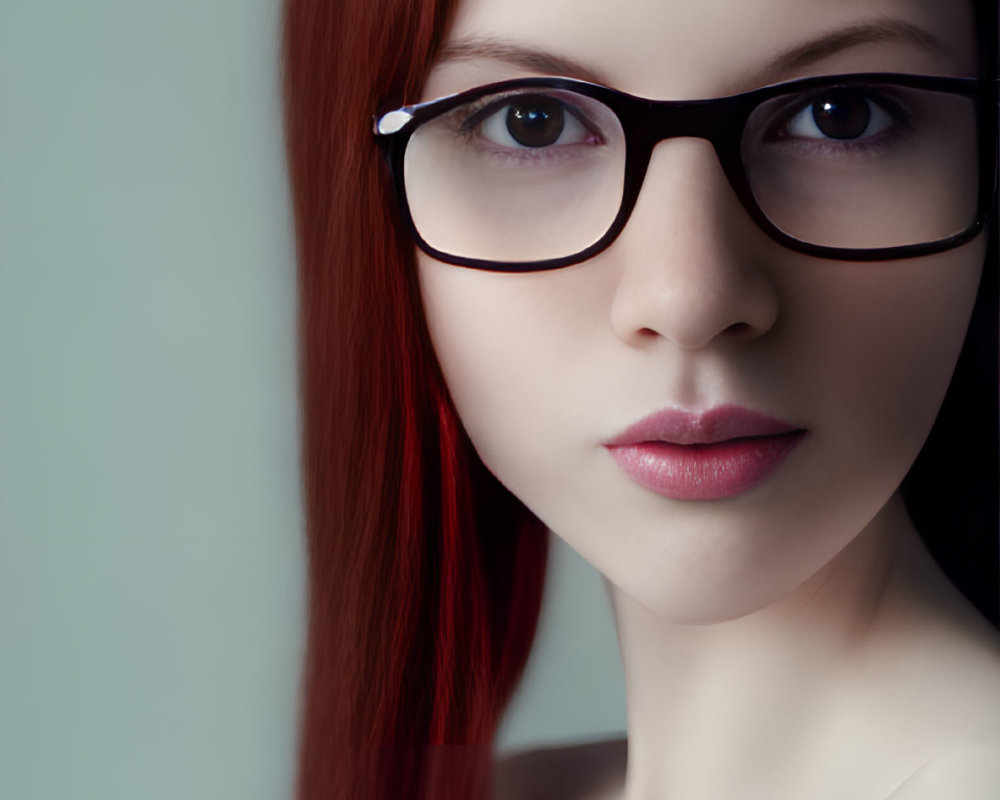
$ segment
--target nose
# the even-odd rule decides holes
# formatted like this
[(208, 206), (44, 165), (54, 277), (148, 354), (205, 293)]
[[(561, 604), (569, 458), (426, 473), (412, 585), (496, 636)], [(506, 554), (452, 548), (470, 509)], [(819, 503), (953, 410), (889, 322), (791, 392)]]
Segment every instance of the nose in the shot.
[(764, 267), (777, 246), (749, 218), (729, 184), (709, 141), (685, 138), (662, 141), (654, 149), (637, 203), (625, 229), (607, 254), (618, 260), (618, 278), (611, 305), (611, 323), (617, 335), (630, 346), (642, 346), (664, 338), (684, 350), (699, 350), (717, 342), (754, 339), (770, 331), (779, 315), (777, 290)]

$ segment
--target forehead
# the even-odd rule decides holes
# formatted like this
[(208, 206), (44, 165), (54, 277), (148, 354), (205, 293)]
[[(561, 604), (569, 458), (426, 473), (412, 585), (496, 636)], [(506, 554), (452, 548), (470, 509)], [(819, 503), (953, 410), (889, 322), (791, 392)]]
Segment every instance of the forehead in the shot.
[[(557, 66), (562, 58), (585, 72), (577, 76), (647, 97), (679, 99), (718, 96), (810, 74), (868, 71), (891, 71), (951, 75), (975, 75), (974, 22), (969, 0), (604, 0), (462, 0), (445, 48), (446, 59), (432, 72), (425, 95), (433, 97), (483, 82), (534, 73), (566, 73)], [(553, 66), (502, 57), (505, 44), (555, 57)], [(832, 48), (814, 44), (847, 31), (868, 29), (868, 36), (842, 38)]]

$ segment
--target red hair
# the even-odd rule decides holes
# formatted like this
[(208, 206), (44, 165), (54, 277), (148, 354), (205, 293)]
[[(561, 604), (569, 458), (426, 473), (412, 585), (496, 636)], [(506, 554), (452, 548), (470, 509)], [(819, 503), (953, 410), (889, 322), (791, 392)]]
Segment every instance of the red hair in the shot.
[(539, 612), (547, 549), (546, 531), (486, 470), (473, 451), (450, 402), (427, 335), (415, 273), (412, 242), (400, 234), (383, 165), (371, 132), (371, 116), (382, 98), (414, 101), (454, 11), (455, 0), (286, 0), (283, 36), (286, 141), (295, 216), (299, 272), (299, 317), (304, 493), (308, 546), (308, 631), (300, 720), (297, 800), (487, 797), (495, 729), (527, 659)]

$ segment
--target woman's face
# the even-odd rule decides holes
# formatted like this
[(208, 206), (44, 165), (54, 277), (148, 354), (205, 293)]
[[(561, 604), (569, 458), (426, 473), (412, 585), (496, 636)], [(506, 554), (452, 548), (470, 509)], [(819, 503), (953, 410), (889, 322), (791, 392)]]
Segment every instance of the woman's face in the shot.
[[(964, 337), (984, 260), (984, 237), (945, 253), (904, 260), (865, 263), (819, 259), (784, 249), (759, 230), (736, 199), (709, 141), (673, 137), (656, 146), (632, 217), (615, 243), (590, 261), (542, 273), (496, 273), (443, 264), (418, 251), (419, 276), (429, 330), (454, 404), (485, 465), (544, 522), (622, 590), (659, 615), (675, 620), (711, 621), (738, 617), (765, 606), (813, 577), (877, 516), (898, 487), (926, 438), (944, 395)], [(520, 64), (501, 45), (526, 47), (576, 62), (611, 87), (652, 99), (714, 98), (811, 75), (874, 71), (974, 77), (972, 9), (950, 0), (711, 0), (696, 3), (655, 0), (464, 0), (448, 42), (488, 38), (493, 44), (437, 64), (425, 87), (424, 101), (498, 80), (544, 74)], [(688, 443), (786, 432), (760, 439), (696, 447)], [(825, 43), (782, 59), (808, 42), (828, 36)], [(779, 421), (761, 423), (739, 408)], [(837, 35), (863, 25), (866, 35)]]

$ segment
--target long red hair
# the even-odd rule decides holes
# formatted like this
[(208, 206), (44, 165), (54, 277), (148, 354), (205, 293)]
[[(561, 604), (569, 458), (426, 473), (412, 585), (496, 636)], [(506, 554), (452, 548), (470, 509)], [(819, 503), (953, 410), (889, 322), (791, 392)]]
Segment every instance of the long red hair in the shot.
[(539, 611), (547, 550), (545, 529), (486, 471), (470, 446), (447, 395), (424, 324), (411, 242), (399, 235), (380, 155), (372, 139), (371, 117), (380, 99), (414, 100), (453, 13), (455, 0), (286, 0), (283, 37), (286, 143), (295, 215), (299, 273), (299, 318), (304, 494), (308, 544), (308, 634), (300, 717), (298, 800), (366, 800), (370, 798), (472, 798), (488, 796), (492, 740), (501, 714), (527, 661)]

